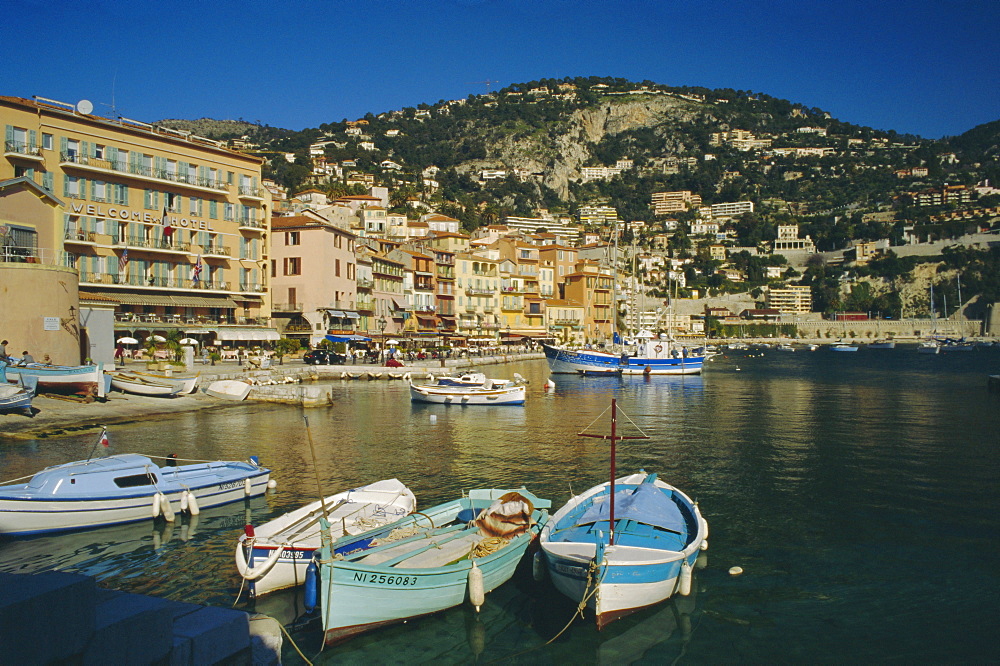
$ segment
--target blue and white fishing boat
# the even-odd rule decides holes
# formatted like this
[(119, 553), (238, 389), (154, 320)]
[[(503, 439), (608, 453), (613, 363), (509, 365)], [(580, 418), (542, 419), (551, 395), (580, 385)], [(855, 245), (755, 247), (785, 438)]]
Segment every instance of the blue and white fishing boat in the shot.
[(37, 377), (38, 391), (44, 393), (48, 392), (57, 393), (75, 393), (93, 395), (102, 398), (106, 396), (103, 368), (102, 364), (73, 366), (58, 366), (33, 363), (25, 365), (10, 366), (6, 369), (7, 381), (16, 384), (21, 378), (30, 376)]
[(550, 503), (523, 489), (515, 490), (482, 489), (469, 491), (469, 495), (407, 517), (395, 524), (393, 530), (360, 552), (344, 554), (342, 559), (332, 557), (344, 539), (324, 547), (320, 567), (320, 593), (325, 644), (329, 645), (379, 627), (458, 606), (468, 598), (477, 609), (484, 603), (485, 595), (511, 578), (527, 548), (547, 522)]
[(0, 413), (8, 413), (18, 411), (22, 411), (32, 416), (31, 402), (35, 394), (37, 383), (35, 377), (28, 377), (27, 381), (19, 378), (19, 385), (12, 385), (8, 383), (5, 371), (8, 365), (5, 361), (0, 360)]
[[(247, 525), (236, 546), (235, 557), (237, 569), (246, 581), (251, 596), (259, 596), (277, 590), (297, 586), (303, 583), (313, 555), (322, 545), (321, 519), (326, 518), (331, 540), (362, 533), (394, 523), (416, 510), (416, 498), (410, 489), (397, 479), (387, 479), (332, 495), (322, 501), (318, 500), (256, 527)], [(338, 550), (345, 552), (367, 547), (373, 537), (369, 534), (355, 540), (343, 543)]]
[(610, 438), (612, 447), (611, 480), (574, 497), (556, 513), (542, 531), (540, 541), (550, 579), (560, 592), (577, 602), (586, 601), (587, 606), (595, 611), (598, 629), (632, 612), (667, 599), (675, 593), (690, 594), (694, 567), (700, 550), (707, 549), (708, 524), (693, 501), (678, 489), (641, 470), (636, 474), (615, 479), (614, 448), (616, 440), (646, 437), (618, 437), (615, 430), (616, 404), (612, 400), (612, 426)]
[[(35, 474), (26, 482), (0, 484), (0, 535), (24, 535), (96, 527), (156, 518), (161, 515), (168, 520), (173, 520), (176, 512), (185, 511), (195, 514), (203, 507), (211, 507), (264, 493), (270, 479), (270, 470), (260, 466), (253, 457), (249, 462), (229, 461), (201, 462), (179, 466), (160, 466), (147, 456), (135, 454), (120, 454), (51, 466)], [(107, 432), (102, 432), (99, 444), (107, 441)]]
[(832, 345), (829, 347), (830, 351), (835, 352), (858, 352), (858, 346), (845, 343), (838, 343)]
[(552, 374), (579, 374), (591, 371), (620, 372), (625, 375), (678, 375), (701, 374), (706, 357), (702, 349), (678, 348), (676, 344), (668, 340), (653, 338), (637, 342), (634, 354), (624, 353), (616, 354), (600, 350), (573, 350), (546, 344), (542, 345)]

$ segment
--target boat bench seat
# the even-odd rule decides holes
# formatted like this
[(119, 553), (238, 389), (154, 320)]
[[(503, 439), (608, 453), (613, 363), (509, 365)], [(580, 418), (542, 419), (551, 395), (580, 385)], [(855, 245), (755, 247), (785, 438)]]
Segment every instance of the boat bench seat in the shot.
[(469, 554), (476, 543), (484, 538), (477, 530), (446, 542), (436, 547), (431, 547), (393, 565), (402, 568), (432, 568), (444, 566), (462, 558)]

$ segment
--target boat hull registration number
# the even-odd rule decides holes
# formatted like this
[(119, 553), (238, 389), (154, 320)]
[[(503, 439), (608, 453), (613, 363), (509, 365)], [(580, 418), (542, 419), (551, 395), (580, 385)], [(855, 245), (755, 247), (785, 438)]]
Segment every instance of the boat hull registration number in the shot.
[(412, 586), (417, 584), (418, 576), (406, 576), (382, 574), (359, 572), (354, 572), (354, 581), (371, 584), (382, 585), (407, 586)]

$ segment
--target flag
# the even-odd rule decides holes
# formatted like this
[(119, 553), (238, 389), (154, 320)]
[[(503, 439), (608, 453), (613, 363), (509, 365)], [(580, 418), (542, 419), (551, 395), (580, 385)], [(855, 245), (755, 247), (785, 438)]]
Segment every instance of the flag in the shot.
[(201, 255), (198, 255), (196, 263), (193, 269), (193, 273), (192, 280), (195, 284), (199, 284), (200, 276), (202, 269), (202, 262)]
[(168, 210), (165, 204), (163, 211), (161, 222), (163, 229), (163, 234), (165, 238), (169, 239), (174, 231), (169, 220), (168, 215)]
[(103, 447), (108, 448), (110, 444), (106, 429), (104, 429), (100, 437), (99, 442)]
[(126, 247), (120, 256), (118, 266), (120, 274), (124, 275), (126, 270), (127, 265), (129, 260), (128, 257), (128, 251)]

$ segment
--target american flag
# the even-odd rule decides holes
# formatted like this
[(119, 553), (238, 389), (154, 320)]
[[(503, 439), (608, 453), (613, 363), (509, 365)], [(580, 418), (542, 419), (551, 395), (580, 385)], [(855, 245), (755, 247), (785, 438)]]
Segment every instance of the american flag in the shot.
[(118, 265), (119, 273), (124, 274), (129, 260), (128, 257), (128, 251), (126, 247), (120, 256)]
[(192, 279), (195, 284), (199, 282), (202, 269), (202, 262), (201, 255), (198, 255), (196, 263), (193, 269), (193, 275)]

